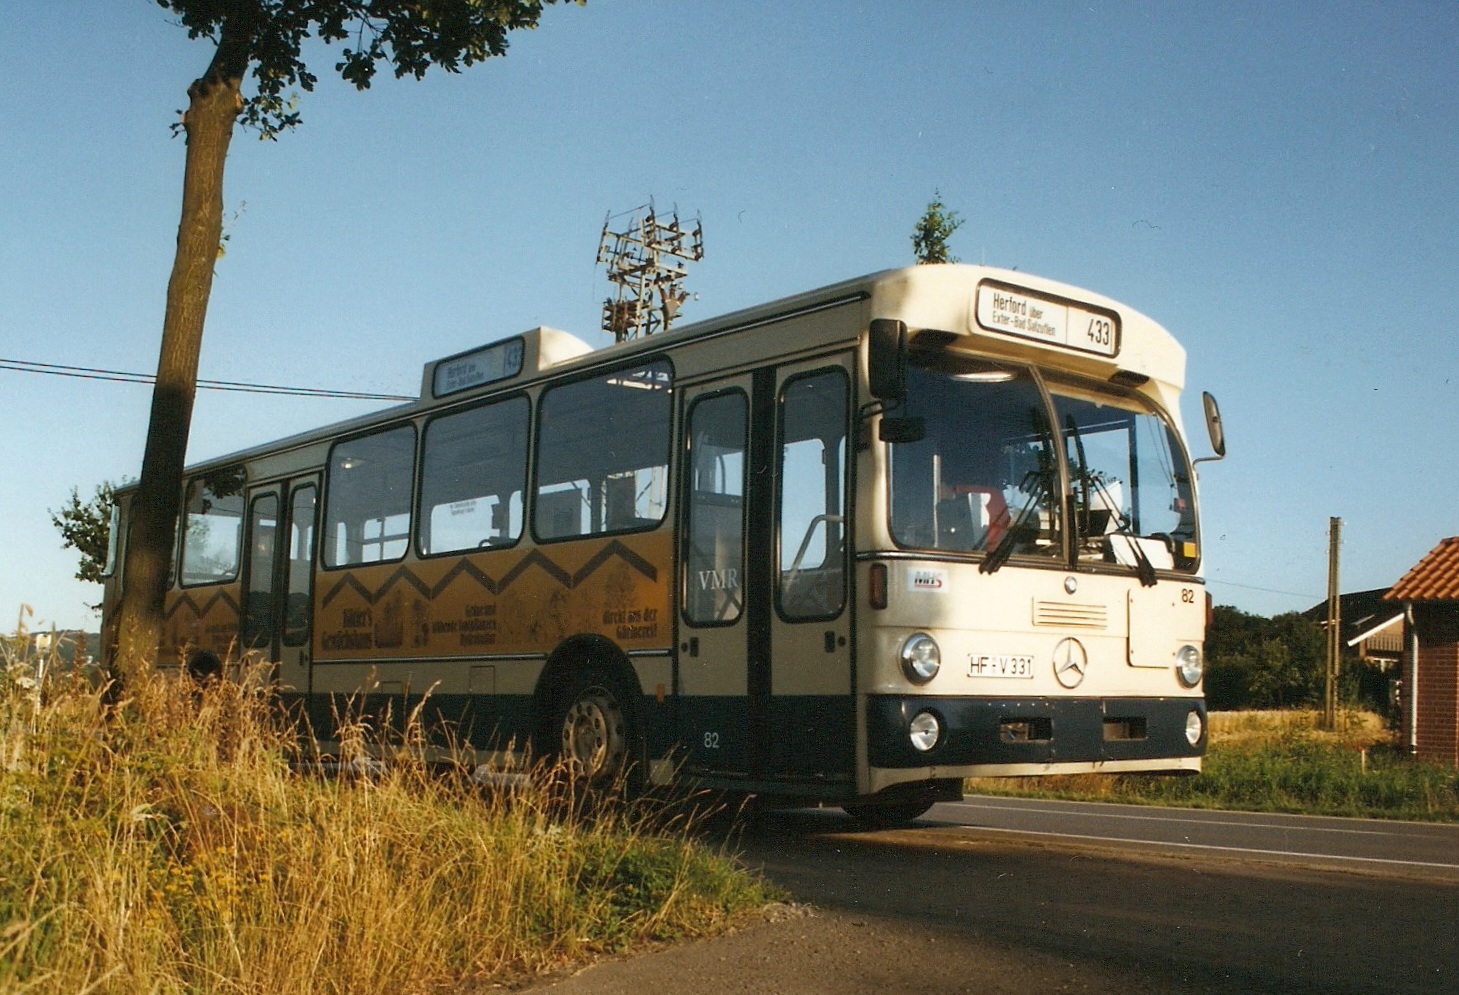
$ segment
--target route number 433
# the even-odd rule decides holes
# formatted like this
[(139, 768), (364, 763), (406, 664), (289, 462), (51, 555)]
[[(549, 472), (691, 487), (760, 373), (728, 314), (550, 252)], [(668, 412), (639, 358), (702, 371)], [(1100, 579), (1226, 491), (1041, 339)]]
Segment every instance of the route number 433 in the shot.
[(1087, 337), (1091, 345), (1103, 347), (1108, 347), (1112, 345), (1113, 335), (1113, 323), (1107, 319), (1095, 317), (1090, 319), (1087, 331)]

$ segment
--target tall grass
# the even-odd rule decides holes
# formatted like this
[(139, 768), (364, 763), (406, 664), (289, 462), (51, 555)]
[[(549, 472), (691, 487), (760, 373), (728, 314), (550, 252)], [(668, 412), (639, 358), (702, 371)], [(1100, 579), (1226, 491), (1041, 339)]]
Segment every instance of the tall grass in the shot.
[(589, 816), (568, 803), (548, 775), (489, 793), (409, 763), (393, 764), (367, 777), (300, 777), (289, 764), (296, 745), (261, 688), (225, 682), (201, 692), (179, 682), (155, 678), (129, 686), (123, 702), (108, 702), (88, 684), (54, 681), (38, 687), (13, 658), (0, 670), (0, 993), (407, 993), (435, 991), (458, 979), (517, 977), (648, 940), (707, 933), (768, 899), (765, 886), (689, 837), (668, 813), (629, 805), (605, 806)]
[(1209, 748), (1200, 775), (1180, 777), (1135, 774), (1054, 776), (1019, 779), (975, 779), (968, 788), (977, 792), (1194, 807), (1436, 821), (1459, 821), (1459, 775), (1451, 768), (1414, 761), (1393, 744), (1376, 718), (1359, 712), (1341, 716), (1336, 733), (1319, 730), (1314, 713), (1298, 711), (1212, 713)]

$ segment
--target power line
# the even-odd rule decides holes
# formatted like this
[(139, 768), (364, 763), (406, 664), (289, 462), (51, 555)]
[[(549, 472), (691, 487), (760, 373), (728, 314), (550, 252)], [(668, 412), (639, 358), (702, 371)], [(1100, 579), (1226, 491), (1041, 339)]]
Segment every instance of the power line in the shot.
[(1275, 589), (1250, 585), (1206, 576), (1205, 580), (1208, 586), (1213, 585), (1221, 585), (1262, 592), (1288, 595), (1316, 600), (1320, 596), (1312, 594)]
[[(328, 398), (397, 401), (414, 401), (414, 396), (263, 384), (206, 379), (197, 379), (197, 388), (210, 390)], [(0, 369), (23, 372), (107, 381), (146, 384), (155, 383), (155, 375), (0, 358)]]

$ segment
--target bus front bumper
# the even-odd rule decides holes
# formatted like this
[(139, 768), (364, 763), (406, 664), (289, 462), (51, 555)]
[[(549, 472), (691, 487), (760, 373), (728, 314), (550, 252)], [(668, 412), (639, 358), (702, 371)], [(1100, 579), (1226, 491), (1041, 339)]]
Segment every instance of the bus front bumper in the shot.
[[(909, 696), (872, 696), (866, 701), (869, 767), (905, 771), (935, 767), (945, 775), (970, 776), (1004, 773), (1018, 774), (1091, 770), (1198, 771), (1208, 738), (1204, 698), (1010, 698)], [(912, 721), (926, 711), (936, 719), (941, 734), (930, 750), (919, 750), (913, 745)], [(1198, 732), (1192, 743), (1189, 732)]]

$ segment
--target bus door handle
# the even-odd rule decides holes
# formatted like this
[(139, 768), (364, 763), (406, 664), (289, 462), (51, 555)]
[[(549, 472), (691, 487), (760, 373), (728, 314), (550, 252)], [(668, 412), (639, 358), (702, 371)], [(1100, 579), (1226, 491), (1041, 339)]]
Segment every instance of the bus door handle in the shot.
[(691, 657), (698, 657), (699, 653), (699, 636), (691, 636), (685, 647)]
[(827, 630), (824, 634), (824, 648), (826, 653), (834, 653), (836, 648), (836, 635), (834, 630)]

